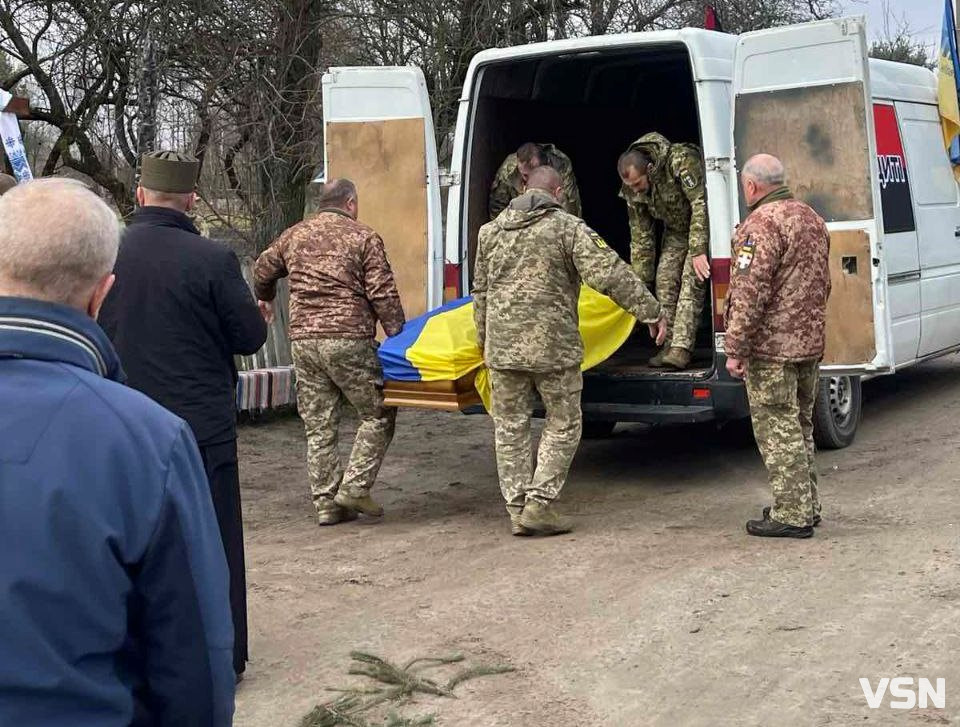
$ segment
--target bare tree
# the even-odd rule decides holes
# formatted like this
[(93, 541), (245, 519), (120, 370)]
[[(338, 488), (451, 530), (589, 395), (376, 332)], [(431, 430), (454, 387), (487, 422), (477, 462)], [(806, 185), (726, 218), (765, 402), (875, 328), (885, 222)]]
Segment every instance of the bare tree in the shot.
[(112, 153), (112, 146), (104, 137), (105, 108), (118, 102), (118, 80), (129, 73), (131, 60), (127, 28), (142, 19), (142, 6), (136, 6), (129, 0), (68, 0), (64, 2), (40, 2), (0, 0), (0, 51), (10, 56), (18, 69), (0, 80), (5, 89), (23, 82), (35, 93), (33, 116), (55, 129), (55, 137), (40, 173), (48, 176), (64, 165), (88, 176), (107, 191), (122, 212), (130, 209), (130, 174)]
[(893, 13), (889, 0), (883, 3), (884, 20), (882, 35), (871, 44), (870, 57), (933, 68), (934, 64), (926, 46), (914, 38), (909, 23), (904, 15), (897, 17)]
[[(70, 169), (88, 176), (108, 193), (123, 213), (131, 211), (136, 166), (142, 152), (164, 145), (194, 152), (202, 162), (200, 189), (205, 213), (218, 224), (233, 227), (256, 251), (303, 215), (305, 187), (323, 156), (321, 74), (330, 64), (417, 65), (423, 69), (432, 101), (438, 137), (445, 138), (454, 125), (463, 84), (471, 60), (481, 49), (594, 34), (699, 26), (703, 18), (704, 0), (0, 0), (0, 59), (0, 86), (26, 88), (41, 124), (30, 129), (31, 141), (42, 158), (41, 175)], [(836, 12), (835, 0), (714, 0), (726, 30), (733, 32), (824, 17)]]

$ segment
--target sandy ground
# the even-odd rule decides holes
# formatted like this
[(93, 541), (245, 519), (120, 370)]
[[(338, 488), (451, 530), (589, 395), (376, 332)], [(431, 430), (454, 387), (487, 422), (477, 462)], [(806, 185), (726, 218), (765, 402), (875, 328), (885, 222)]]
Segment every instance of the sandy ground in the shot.
[[(656, 430), (621, 425), (611, 439), (583, 442), (563, 498), (579, 529), (567, 536), (545, 539), (511, 538), (497, 488), (490, 419), (404, 411), (376, 493), (388, 509), (382, 522), (363, 521), (321, 529), (314, 525), (304, 467), (305, 444), (299, 420), (291, 416), (247, 426), (241, 430), (241, 460), (246, 524), (252, 661), (237, 698), (237, 726), (294, 725), (317, 703), (334, 697), (324, 688), (371, 684), (348, 674), (350, 650), (363, 649), (397, 661), (458, 652), (472, 663), (507, 663), (518, 671), (469, 681), (457, 687), (457, 699), (421, 695), (400, 710), (407, 716), (434, 714), (445, 727), (530, 726), (960, 724), (960, 580), (957, 569), (960, 510), (960, 359), (954, 357), (865, 384), (865, 417), (853, 447), (819, 455), (825, 519), (813, 540), (759, 540), (746, 535), (742, 524), (768, 502), (764, 470), (751, 440), (734, 431), (702, 426)], [(858, 680), (898, 676), (946, 678), (946, 709), (868, 708)]]

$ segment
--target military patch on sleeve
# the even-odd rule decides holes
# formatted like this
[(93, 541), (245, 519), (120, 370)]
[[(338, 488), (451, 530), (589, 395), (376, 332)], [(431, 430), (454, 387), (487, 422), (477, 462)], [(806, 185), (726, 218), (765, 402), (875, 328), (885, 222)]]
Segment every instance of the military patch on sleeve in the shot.
[(754, 242), (748, 237), (744, 242), (740, 248), (736, 263), (738, 270), (745, 270), (751, 265), (754, 254)]
[(685, 188), (689, 189), (693, 189), (697, 187), (698, 183), (695, 177), (687, 170), (682, 170), (680, 173), (680, 178), (681, 182)]
[(589, 235), (591, 239), (597, 247), (603, 249), (608, 248), (607, 244), (600, 235), (595, 232), (590, 231)]

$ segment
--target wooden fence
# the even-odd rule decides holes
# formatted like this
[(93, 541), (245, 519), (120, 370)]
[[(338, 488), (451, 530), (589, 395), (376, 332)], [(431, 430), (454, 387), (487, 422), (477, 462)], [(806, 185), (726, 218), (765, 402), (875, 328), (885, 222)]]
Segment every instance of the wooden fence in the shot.
[[(235, 360), (239, 374), (237, 393), (237, 411), (254, 412), (295, 404), (295, 380), (288, 329), (289, 319), (289, 289), (285, 279), (279, 283), (274, 306), (274, 320), (268, 327), (267, 340), (257, 353), (247, 356), (237, 356)], [(253, 289), (253, 259), (244, 259), (241, 264), (242, 273), (249, 286)]]
[[(267, 339), (263, 347), (254, 355), (237, 357), (237, 369), (242, 371), (292, 365), (292, 357), (288, 332), (289, 316), (289, 289), (286, 280), (281, 280), (277, 289), (277, 296), (274, 302), (274, 309), (275, 317), (273, 323), (269, 325)], [(253, 259), (242, 261), (241, 267), (244, 278), (252, 290), (253, 286)]]

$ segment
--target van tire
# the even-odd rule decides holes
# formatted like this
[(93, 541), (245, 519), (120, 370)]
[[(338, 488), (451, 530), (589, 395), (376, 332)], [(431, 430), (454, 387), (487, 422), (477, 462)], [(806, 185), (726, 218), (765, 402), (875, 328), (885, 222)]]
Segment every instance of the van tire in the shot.
[(861, 418), (862, 410), (862, 397), (861, 380), (858, 376), (821, 377), (814, 409), (814, 439), (818, 449), (839, 449), (847, 447), (854, 441)]
[(617, 423), (616, 421), (598, 420), (583, 420), (582, 438), (587, 439), (602, 439), (611, 436)]

